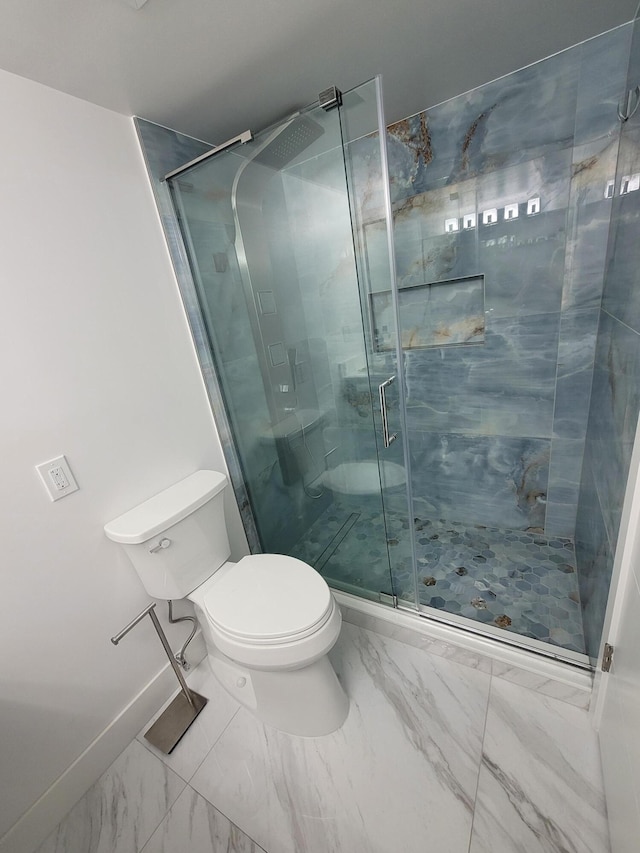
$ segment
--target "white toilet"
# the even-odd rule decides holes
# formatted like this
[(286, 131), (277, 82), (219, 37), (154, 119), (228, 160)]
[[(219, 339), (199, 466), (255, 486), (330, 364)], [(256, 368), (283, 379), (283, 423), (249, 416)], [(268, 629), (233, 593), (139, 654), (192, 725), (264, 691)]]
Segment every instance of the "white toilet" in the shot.
[(338, 639), (341, 626), (341, 613), (326, 582), (310, 565), (291, 557), (273, 554), (246, 556), (237, 563), (229, 562), (230, 548), (224, 518), (223, 493), (228, 481), (223, 474), (205, 470), (196, 472), (105, 525), (106, 536), (123, 546), (149, 594), (156, 599), (188, 598), (193, 603), (205, 638), (210, 666), (223, 686), (259, 718), (282, 731), (301, 736), (320, 736), (338, 729), (347, 717), (349, 702), (326, 655)]

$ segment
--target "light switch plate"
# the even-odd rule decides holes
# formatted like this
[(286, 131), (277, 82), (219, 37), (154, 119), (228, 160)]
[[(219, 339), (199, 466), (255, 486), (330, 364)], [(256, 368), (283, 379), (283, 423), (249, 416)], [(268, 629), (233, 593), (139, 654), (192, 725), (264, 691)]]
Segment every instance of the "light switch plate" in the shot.
[(61, 456), (35, 466), (49, 496), (52, 501), (56, 501), (63, 497), (78, 490), (78, 486), (72, 473), (65, 456)]

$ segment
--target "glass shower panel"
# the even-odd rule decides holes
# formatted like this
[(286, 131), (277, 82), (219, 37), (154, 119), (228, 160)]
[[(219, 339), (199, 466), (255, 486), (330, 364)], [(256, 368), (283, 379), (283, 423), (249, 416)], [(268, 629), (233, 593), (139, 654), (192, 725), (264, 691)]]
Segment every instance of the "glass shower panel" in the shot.
[(395, 593), (406, 605), (415, 607), (417, 599), (409, 466), (406, 454), (404, 360), (399, 345), (392, 215), (389, 193), (386, 134), (382, 102), (381, 78), (377, 77), (344, 94), (341, 114), (356, 259), (360, 280), (360, 297), (365, 336), (366, 364), (350, 363), (345, 373), (347, 398), (355, 407), (361, 399), (372, 399), (376, 426), (373, 436), (375, 447), (359, 442), (359, 458), (378, 457), (384, 514), (381, 520), (385, 525)]
[(598, 656), (611, 582), (640, 405), (640, 308), (638, 223), (640, 219), (640, 110), (634, 110), (640, 78), (640, 20), (633, 22), (629, 63), (620, 108), (628, 117), (620, 126), (621, 132), (617, 164), (610, 161), (606, 187), (611, 206), (611, 217), (606, 255), (604, 286), (599, 314), (585, 451), (581, 475), (576, 530), (576, 549), (586, 649), (594, 664)]
[[(261, 133), (252, 142), (221, 153), (169, 181), (184, 237), (218, 374), (263, 550), (297, 557), (315, 566), (334, 587), (372, 597), (393, 593), (385, 526), (370, 524), (370, 517), (384, 517), (378, 464), (372, 396), (350, 401), (344, 378), (351, 364), (368, 365), (350, 218), (339, 114), (313, 107)], [(370, 466), (362, 466), (361, 448), (371, 448)], [(359, 429), (351, 429), (344, 411), (353, 412)]]
[[(593, 590), (581, 580), (575, 551), (577, 498), (586, 437), (593, 364), (611, 353), (596, 347), (599, 306), (603, 292), (604, 254), (613, 192), (632, 195), (637, 189), (633, 162), (614, 180), (619, 123), (616, 106), (623, 90), (629, 32), (624, 27), (402, 120), (388, 128), (398, 293), (399, 336), (402, 340), (419, 601), (423, 614), (582, 664), (586, 664), (581, 599)], [(374, 293), (378, 349), (391, 348), (384, 324), (395, 306)], [(611, 476), (599, 466), (600, 481)], [(534, 93), (548, 92), (543, 103)]]

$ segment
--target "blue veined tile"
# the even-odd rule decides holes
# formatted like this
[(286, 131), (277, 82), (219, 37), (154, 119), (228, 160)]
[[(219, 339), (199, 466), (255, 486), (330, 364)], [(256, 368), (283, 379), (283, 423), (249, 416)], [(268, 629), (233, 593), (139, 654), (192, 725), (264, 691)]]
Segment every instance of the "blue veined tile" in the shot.
[(422, 280), (428, 283), (479, 275), (476, 234), (462, 231), (455, 234), (445, 234), (424, 239), (422, 243)]
[(564, 439), (553, 438), (551, 445), (551, 455), (545, 527), (545, 534), (549, 536), (558, 536), (572, 539), (574, 535), (584, 447), (584, 440)]
[[(422, 225), (423, 237), (435, 236), (445, 233), (467, 230), (490, 233), (496, 229), (487, 226), (482, 218), (476, 223), (465, 223), (464, 218), (466, 214), (498, 207), (497, 216), (492, 219), (493, 224), (511, 220), (503, 212), (504, 205), (522, 205), (520, 212), (524, 217), (527, 213), (527, 200), (537, 195), (541, 197), (540, 211), (547, 212), (566, 208), (568, 199), (568, 183), (573, 153), (569, 147), (551, 151), (538, 157), (511, 164), (500, 165), (478, 175), (455, 182), (449, 182), (446, 186), (431, 188), (398, 201), (394, 205), (394, 215), (397, 225), (406, 220), (411, 221), (418, 217)], [(444, 225), (449, 220), (453, 220), (450, 228)]]
[(520, 217), (517, 221), (498, 226), (493, 237), (482, 234), (480, 245), (478, 266), (485, 276), (486, 290), (486, 309), (494, 317), (512, 317), (521, 315), (544, 314), (560, 311), (563, 284), (566, 216), (566, 210), (558, 210), (533, 217)]
[(617, 110), (625, 92), (627, 71), (627, 59), (629, 55), (633, 25), (629, 23), (589, 40), (581, 45), (581, 60), (576, 113), (575, 142), (579, 144), (609, 134), (617, 133), (619, 126)]
[[(572, 152), (568, 149), (483, 175), (443, 189), (431, 190), (396, 204), (394, 211), (394, 227), (398, 276), (400, 286), (485, 274), (488, 300), (487, 309), (497, 316), (559, 311), (564, 270), (564, 251), (566, 235), (566, 209), (568, 205)], [(538, 195), (541, 199), (541, 213), (527, 216), (527, 199)], [(497, 209), (497, 221), (491, 225), (483, 225), (482, 210)], [(517, 204), (519, 216), (505, 221), (505, 206)], [(464, 218), (469, 212), (476, 217), (475, 227), (464, 228)], [(445, 224), (454, 221), (458, 230), (447, 234)]]
[(550, 441), (546, 440), (500, 436), (476, 436), (421, 431), (409, 433), (408, 437), (412, 466), (412, 488), (423, 513), (435, 512), (437, 517), (474, 524), (515, 529), (543, 528), (548, 475)]
[(577, 508), (577, 500), (566, 504), (555, 502), (548, 503), (545, 524), (545, 535), (550, 536), (558, 536), (564, 538), (573, 538), (576, 524)]
[(476, 237), (474, 233), (464, 232), (435, 235), (425, 238), (419, 231), (420, 223), (415, 222), (411, 233), (408, 227), (396, 227), (395, 237), (396, 265), (399, 287), (409, 286), (477, 275), (478, 269)]
[(434, 395), (422, 400), (413, 399), (407, 409), (407, 429), (416, 430), (424, 429), (436, 431), (448, 431), (465, 434), (484, 434), (484, 410), (482, 406), (474, 405), (475, 400), (468, 401), (463, 394), (438, 397)]
[(572, 155), (571, 177), (571, 206), (584, 206), (612, 197), (613, 193), (608, 183), (615, 179), (620, 139), (620, 130), (618, 132), (574, 147)]
[[(377, 132), (353, 141), (344, 149), (349, 177), (350, 190), (353, 195), (353, 209), (359, 225), (365, 222), (374, 222), (385, 218), (385, 202), (381, 154)], [(391, 161), (391, 151), (389, 150), (389, 170), (392, 200), (394, 198), (393, 191), (394, 178), (401, 163)]]
[(425, 279), (424, 274), (422, 212), (421, 210), (407, 209), (409, 210), (394, 210), (394, 245), (397, 277), (399, 286), (423, 283)]
[(583, 206), (579, 205), (573, 211), (573, 221), (567, 247), (567, 261), (562, 296), (562, 310), (585, 308), (600, 308), (604, 284), (604, 276), (607, 253), (611, 207), (611, 200), (603, 199)]
[[(502, 208), (508, 204), (519, 204), (519, 221), (525, 220), (532, 223), (538, 214), (528, 215), (526, 202), (536, 196), (540, 196), (540, 213), (566, 209), (569, 198), (569, 183), (572, 152), (570, 148), (566, 147), (551, 150), (541, 155), (511, 164), (497, 166), (479, 175), (475, 180), (477, 200), (479, 211), (494, 207), (498, 207), (498, 226), (506, 218)], [(493, 225), (489, 228), (480, 224), (479, 231), (488, 233), (494, 230)], [(466, 187), (466, 182), (454, 186)], [(512, 220), (507, 220), (508, 224), (518, 224)]]
[(577, 502), (580, 484), (584, 450), (584, 441), (575, 439), (560, 439), (554, 438), (551, 443), (551, 457), (549, 478), (548, 501), (565, 504)]
[(592, 407), (594, 431), (590, 419), (589, 430), (590, 437), (597, 440), (605, 440), (612, 435), (609, 429), (613, 424), (615, 438), (624, 444), (632, 444), (635, 438), (637, 417), (640, 406), (640, 335), (603, 311), (601, 316), (596, 353), (595, 372), (599, 374), (599, 383), (597, 387), (594, 379), (594, 403)]
[[(629, 53), (629, 58), (628, 71), (626, 85), (627, 89), (633, 88), (638, 85), (640, 78), (640, 19), (637, 18), (633, 23), (633, 30), (631, 38), (631, 45)], [(626, 128), (630, 130), (640, 127), (640, 112), (636, 111), (632, 117), (626, 123)]]
[(551, 431), (555, 390), (556, 362), (560, 313), (514, 318), (494, 318), (488, 315), (485, 344), (418, 350), (407, 353), (405, 364), (408, 396), (408, 415), (414, 427), (443, 429), (443, 415), (450, 414), (448, 431), (457, 432), (457, 420), (462, 417), (465, 431), (474, 431), (473, 422), (481, 421), (474, 430), (485, 434), (551, 437)]
[[(638, 239), (638, 222), (640, 218), (640, 190), (615, 197), (612, 213), (612, 236), (609, 246), (609, 258), (602, 305), (605, 310), (636, 331), (640, 331), (640, 289), (637, 282), (640, 259), (640, 243)], [(622, 176), (640, 172), (640, 127), (629, 133), (624, 130), (620, 145), (620, 154), (616, 188), (617, 193)]]
[(593, 658), (597, 657), (609, 592), (613, 566), (614, 550), (609, 539), (597, 495), (595, 481), (590, 462), (592, 454), (588, 452), (584, 462), (576, 524), (575, 543), (581, 606), (583, 614), (583, 626), (587, 653)]
[(390, 152), (394, 198), (404, 198), (434, 187), (452, 184), (469, 177), (534, 158), (572, 144), (581, 49), (577, 47), (513, 73), (439, 105), (390, 127)]
[(598, 326), (600, 313), (597, 308), (576, 311), (565, 311), (561, 315), (558, 351), (558, 364), (553, 426), (553, 435), (558, 438), (583, 440), (586, 434), (589, 411)]
[[(427, 125), (427, 112), (425, 111), (396, 123), (388, 128), (387, 137), (387, 152), (390, 180), (390, 189), (392, 201), (408, 198), (416, 193), (415, 182), (417, 177), (431, 161), (433, 156), (431, 148), (430, 135)], [(371, 154), (372, 143), (359, 140), (357, 144), (357, 154), (360, 160)]]
[(565, 271), (562, 298), (562, 310), (600, 307), (604, 285), (612, 210), (612, 199), (606, 197), (608, 183), (615, 180), (619, 136), (612, 136), (574, 148), (573, 159)]
[(562, 299), (562, 310), (600, 307), (602, 298), (609, 240), (609, 234), (613, 205), (612, 199), (606, 197), (609, 182), (615, 182), (615, 176), (620, 137), (612, 136), (579, 146), (574, 149), (573, 157), (565, 272)]
[(135, 118), (134, 122), (142, 144), (144, 154), (149, 170), (156, 180), (161, 181), (167, 173), (189, 162), (212, 148), (212, 144), (190, 137), (140, 118)]
[[(434, 346), (448, 346), (464, 343), (476, 343), (484, 340), (485, 319), (484, 302), (484, 281), (482, 275), (469, 278), (457, 278), (451, 281), (437, 281), (417, 286), (400, 288), (398, 292), (399, 326), (401, 346), (406, 350)], [(394, 316), (390, 297), (386, 294), (372, 294), (372, 308), (377, 341), (386, 349), (395, 347), (395, 336), (383, 329), (394, 329)]]
[[(582, 620), (586, 652), (593, 660), (597, 659), (600, 645), (613, 572), (615, 550), (610, 548), (606, 539), (599, 538), (596, 546), (592, 547), (589, 557), (589, 568), (584, 579), (579, 573), (581, 584)], [(582, 566), (588, 563), (583, 559)], [(583, 595), (586, 600), (582, 600)]]
[(596, 487), (610, 540), (615, 543), (617, 536), (640, 406), (640, 336), (602, 311), (596, 354), (590, 415), (587, 436), (587, 454), (590, 458)]

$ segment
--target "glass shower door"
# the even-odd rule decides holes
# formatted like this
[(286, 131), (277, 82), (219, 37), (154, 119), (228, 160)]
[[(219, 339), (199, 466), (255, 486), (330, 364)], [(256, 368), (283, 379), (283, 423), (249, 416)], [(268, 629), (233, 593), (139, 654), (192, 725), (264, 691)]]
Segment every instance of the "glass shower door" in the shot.
[[(408, 523), (404, 467), (390, 458), (402, 455), (402, 439), (396, 438), (382, 467), (379, 456), (382, 432), (377, 373), (371, 381), (372, 339), (367, 295), (358, 285), (372, 252), (364, 251), (352, 229), (350, 204), (354, 193), (347, 180), (341, 123), (346, 108), (327, 111), (314, 106), (265, 131), (247, 143), (230, 148), (169, 179), (226, 408), (263, 550), (297, 557), (313, 565), (336, 588), (377, 599), (395, 593), (391, 567), (398, 563), (396, 526)], [(366, 98), (346, 95), (346, 105), (356, 107), (358, 122), (372, 125)], [(389, 429), (397, 432), (397, 388), (388, 387)], [(386, 508), (393, 500), (398, 504), (391, 522)]]

